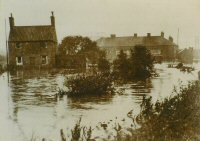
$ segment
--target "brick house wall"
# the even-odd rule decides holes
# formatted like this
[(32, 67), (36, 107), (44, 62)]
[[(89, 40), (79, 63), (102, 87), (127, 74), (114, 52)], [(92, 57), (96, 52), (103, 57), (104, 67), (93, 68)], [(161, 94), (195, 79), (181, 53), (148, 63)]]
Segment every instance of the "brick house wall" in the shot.
[[(17, 66), (16, 58), (17, 57), (22, 57), (22, 65), (20, 65), (17, 67), (30, 68), (40, 68), (38, 67), (48, 68), (55, 67), (55, 58), (56, 48), (56, 44), (50, 41), (45, 41), (47, 42), (41, 41), (42, 42), (37, 41), (39, 42), (9, 42), (9, 64), (13, 66)], [(42, 56), (46, 56), (47, 58), (46, 63), (42, 62)], [(20, 47), (17, 47), (17, 44), (20, 44)], [(45, 46), (43, 45), (44, 43), (45, 45)]]
[(52, 11), (51, 21), (51, 25), (26, 26), (15, 26), (14, 19), (11, 13), (11, 17), (9, 17), (10, 25), (10, 31), (8, 43), (9, 65), (10, 68), (22, 68), (26, 69), (39, 68), (50, 68), (55, 67), (55, 62), (57, 47), (57, 37), (55, 27), (55, 19)]

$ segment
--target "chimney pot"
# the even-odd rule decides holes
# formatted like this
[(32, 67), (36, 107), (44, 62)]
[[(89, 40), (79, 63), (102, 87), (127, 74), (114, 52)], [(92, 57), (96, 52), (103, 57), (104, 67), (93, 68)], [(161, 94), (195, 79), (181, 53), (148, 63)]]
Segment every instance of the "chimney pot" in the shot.
[(134, 37), (137, 37), (137, 33), (134, 33)]
[(9, 17), (10, 29), (12, 30), (15, 25), (13, 15), (12, 17), (12, 13), (11, 12), (11, 17)]
[(165, 38), (164, 37), (164, 32), (161, 32), (161, 37)]
[(115, 34), (111, 34), (110, 36), (111, 38), (115, 38), (117, 36)]
[(169, 41), (173, 42), (173, 39), (170, 35), (169, 37)]
[(55, 27), (55, 21), (54, 12), (52, 10), (51, 14), (52, 12), (51, 21), (51, 25)]

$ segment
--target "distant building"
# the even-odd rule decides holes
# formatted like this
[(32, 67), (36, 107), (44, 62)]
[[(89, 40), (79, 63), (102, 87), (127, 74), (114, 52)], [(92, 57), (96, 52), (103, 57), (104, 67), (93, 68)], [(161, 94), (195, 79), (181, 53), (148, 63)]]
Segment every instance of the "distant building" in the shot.
[(187, 48), (186, 48), (178, 51), (177, 56), (178, 61), (182, 62), (183, 63), (193, 63), (193, 55), (194, 57), (193, 52), (193, 48), (191, 47)]
[(97, 45), (102, 49), (106, 51), (107, 57), (110, 60), (108, 61), (113, 61), (117, 56), (119, 54), (120, 50), (123, 50), (129, 57), (130, 53), (130, 50), (135, 48), (134, 47), (134, 46), (139, 45), (146, 46), (148, 50), (149, 49), (151, 53), (157, 61), (171, 61), (175, 59), (178, 47), (173, 41), (173, 39), (170, 35), (169, 39), (166, 39), (163, 32), (162, 31), (160, 36), (151, 36), (151, 34), (147, 32), (147, 36), (137, 36), (137, 34), (134, 34), (134, 36), (122, 37), (115, 37), (117, 36), (113, 34), (109, 37), (103, 37), (97, 40)]
[(193, 49), (193, 59), (197, 61), (199, 61), (200, 59), (200, 49)]
[(9, 54), (9, 65), (12, 69), (12, 67), (27, 68), (50, 68), (55, 66), (55, 60), (57, 45), (57, 38), (55, 26), (55, 18), (53, 13), (52, 11), (51, 20), (51, 25), (47, 25), (27, 26), (15, 26), (14, 18), (11, 13), (11, 17), (9, 17), (10, 26), (10, 30), (8, 42)]

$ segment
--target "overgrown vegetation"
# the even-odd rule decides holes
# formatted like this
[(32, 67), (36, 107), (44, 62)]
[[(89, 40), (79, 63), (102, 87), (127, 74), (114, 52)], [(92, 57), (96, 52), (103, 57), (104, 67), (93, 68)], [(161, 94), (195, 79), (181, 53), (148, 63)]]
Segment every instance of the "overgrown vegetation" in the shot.
[[(81, 118), (80, 118), (75, 125), (73, 129), (71, 129), (71, 141), (91, 141), (92, 129), (90, 126), (89, 128), (85, 126), (81, 126), (80, 123), (81, 125)], [(61, 128), (60, 133), (61, 141), (65, 141), (70, 140), (65, 137), (65, 134)]]
[[(181, 90), (175, 96), (167, 98), (163, 101), (158, 101), (153, 105), (151, 97), (147, 98), (144, 97), (141, 105), (141, 111), (139, 115), (132, 117), (134, 125), (139, 126), (135, 128), (132, 127), (130, 128), (125, 127), (125, 129), (131, 134), (124, 136), (122, 140), (129, 141), (196, 141), (200, 140), (200, 102), (199, 104), (200, 98), (200, 82), (198, 81), (189, 84), (187, 87), (181, 87)], [(122, 138), (120, 134), (117, 139), (118, 140)]]
[(195, 82), (190, 84), (185, 88), (182, 87), (179, 93), (173, 97), (168, 98), (161, 102), (157, 101), (154, 105), (151, 101), (152, 98), (144, 99), (141, 107), (142, 111), (138, 117), (138, 122), (142, 128), (136, 130), (138, 136), (133, 136), (132, 140), (133, 139), (146, 140), (155, 141), (159, 140), (166, 141), (193, 141), (200, 140), (200, 102), (199, 104), (200, 98), (200, 81)]
[(111, 73), (97, 73), (99, 74), (89, 75), (90, 76), (83, 75), (79, 75), (74, 78), (71, 79), (66, 81), (65, 85), (69, 88), (69, 92), (68, 90), (67, 94), (70, 97), (79, 97), (91, 95), (92, 96), (100, 96), (106, 94), (113, 94), (113, 90), (114, 90), (112, 83), (112, 78), (110, 74)]
[(98, 55), (97, 63), (98, 65), (98, 71), (101, 72), (108, 72), (106, 73), (110, 72), (110, 66), (111, 68), (110, 63), (106, 58), (106, 52), (101, 50), (99, 54)]

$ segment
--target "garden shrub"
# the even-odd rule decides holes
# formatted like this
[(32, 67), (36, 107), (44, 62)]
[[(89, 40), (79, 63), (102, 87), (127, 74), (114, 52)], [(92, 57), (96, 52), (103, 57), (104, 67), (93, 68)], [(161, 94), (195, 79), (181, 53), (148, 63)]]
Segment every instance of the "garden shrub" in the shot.
[(79, 97), (91, 95), (99, 96), (107, 94), (113, 94), (113, 89), (112, 78), (110, 74), (111, 73), (101, 73), (97, 74), (88, 76), (84, 75), (79, 75), (74, 78), (67, 80), (65, 85), (69, 88), (69, 90), (67, 94), (70, 97)]

